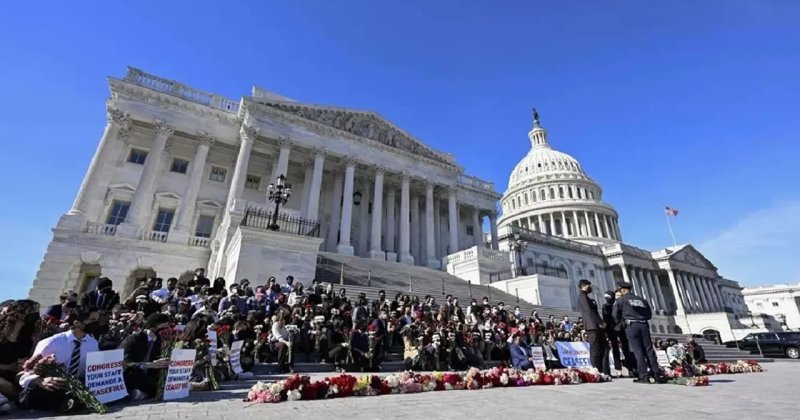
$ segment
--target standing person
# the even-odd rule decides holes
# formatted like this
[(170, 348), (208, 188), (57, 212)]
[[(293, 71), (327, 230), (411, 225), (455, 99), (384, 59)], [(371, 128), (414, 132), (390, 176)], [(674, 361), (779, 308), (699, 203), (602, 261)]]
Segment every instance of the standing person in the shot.
[[(624, 321), (617, 321), (615, 318), (614, 323), (614, 330), (619, 341), (623, 362), (623, 366), (627, 369), (629, 378), (638, 378), (638, 371), (636, 358), (631, 350), (626, 333), (626, 325)], [(622, 294), (619, 288), (614, 293), (615, 298), (612, 306), (612, 310), (620, 304), (619, 300)]]
[(82, 296), (80, 306), (85, 310), (91, 307), (95, 307), (102, 312), (110, 312), (113, 307), (120, 303), (120, 297), (113, 289), (113, 281), (106, 277), (103, 277), (98, 280), (97, 289), (93, 291), (88, 292)]
[[(39, 342), (34, 351), (32, 357), (53, 355), (58, 363), (62, 364), (71, 375), (82, 378), (85, 373), (87, 353), (99, 351), (98, 343), (94, 338), (86, 333), (86, 329), (97, 323), (99, 316), (97, 308), (91, 307), (87, 309), (76, 309), (70, 331), (56, 334)], [(19, 382), (22, 389), (20, 396), (20, 405), (26, 409), (66, 412), (75, 408), (76, 401), (68, 395), (64, 388), (66, 384), (64, 378), (54, 377), (41, 377), (33, 372), (26, 372), (21, 375)]]
[(590, 346), (590, 360), (593, 367), (601, 371), (604, 367), (603, 358), (607, 350), (607, 340), (605, 333), (606, 324), (600, 316), (598, 312), (598, 306), (595, 300), (588, 295), (592, 292), (591, 282), (583, 278), (579, 283), (580, 294), (578, 298), (578, 306), (585, 324), (586, 338)]
[(609, 375), (611, 374), (611, 369), (609, 355), (613, 358), (614, 369), (618, 378), (622, 375), (621, 368), (622, 368), (620, 354), (620, 344), (615, 326), (616, 323), (613, 316), (613, 309), (615, 300), (613, 291), (606, 291), (604, 294), (604, 303), (602, 309), (602, 315), (603, 321), (606, 325), (604, 330), (609, 342), (609, 344), (603, 356), (603, 367), (602, 372)]
[[(651, 339), (649, 321), (652, 316), (652, 311), (647, 301), (630, 292), (633, 287), (630, 283), (624, 282), (619, 285), (622, 296), (618, 300), (618, 304), (614, 308), (614, 320), (625, 322), (628, 341), (636, 357), (638, 368), (638, 378), (633, 382), (642, 383), (650, 383), (650, 380), (659, 381), (663, 380)], [(648, 367), (651, 371), (648, 376)]]

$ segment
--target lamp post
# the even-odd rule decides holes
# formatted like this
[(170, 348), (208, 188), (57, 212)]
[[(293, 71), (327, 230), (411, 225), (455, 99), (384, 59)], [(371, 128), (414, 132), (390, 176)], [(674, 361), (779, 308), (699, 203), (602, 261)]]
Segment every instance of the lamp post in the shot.
[(267, 227), (271, 230), (276, 231), (280, 230), (277, 220), (280, 206), (286, 204), (291, 196), (291, 184), (285, 182), (286, 178), (282, 173), (276, 180), (276, 184), (270, 183), (267, 189), (267, 200), (275, 203), (275, 208), (272, 219), (272, 223)]
[(509, 238), (509, 248), (515, 255), (515, 263), (516, 267), (515, 272), (515, 277), (519, 275), (526, 275), (526, 271), (522, 265), (522, 253), (527, 247), (527, 242), (521, 239), (520, 233), (514, 233), (513, 238)]

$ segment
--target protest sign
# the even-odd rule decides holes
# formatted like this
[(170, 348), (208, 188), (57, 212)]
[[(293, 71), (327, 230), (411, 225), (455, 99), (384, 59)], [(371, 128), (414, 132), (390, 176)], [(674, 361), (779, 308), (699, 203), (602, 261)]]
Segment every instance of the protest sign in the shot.
[(99, 402), (106, 403), (122, 399), (128, 395), (124, 381), (123, 374), (123, 363), (124, 351), (120, 349), (119, 350), (101, 351), (88, 353), (86, 359), (85, 384), (90, 391), (96, 396)]
[(196, 350), (173, 349), (171, 354), (170, 363), (167, 374), (163, 397), (164, 401), (189, 397), (189, 382), (192, 370), (195, 362)]
[(217, 332), (210, 330), (207, 333), (207, 337), (209, 341), (209, 354), (212, 366), (216, 366), (218, 361), (217, 360), (218, 343)]
[(546, 367), (545, 364), (544, 352), (542, 346), (534, 346), (531, 348), (532, 352), (533, 364), (535, 368), (539, 369), (540, 368), (544, 369)]
[(240, 359), (243, 342), (244, 341), (240, 340), (232, 343), (231, 349), (230, 360), (231, 366), (233, 370), (236, 374), (240, 374), (244, 372), (241, 366)]
[(557, 350), (560, 362), (565, 367), (591, 367), (589, 345), (587, 342), (556, 342)]
[(659, 366), (664, 367), (670, 367), (669, 359), (667, 355), (666, 350), (656, 350), (657, 359)]

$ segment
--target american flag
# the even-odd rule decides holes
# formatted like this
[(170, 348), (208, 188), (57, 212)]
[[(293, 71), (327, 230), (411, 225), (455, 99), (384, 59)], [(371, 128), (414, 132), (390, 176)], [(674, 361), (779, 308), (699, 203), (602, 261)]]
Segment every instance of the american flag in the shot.
[(677, 209), (667, 206), (665, 206), (665, 210), (664, 211), (666, 216), (677, 216), (679, 212), (678, 211)]

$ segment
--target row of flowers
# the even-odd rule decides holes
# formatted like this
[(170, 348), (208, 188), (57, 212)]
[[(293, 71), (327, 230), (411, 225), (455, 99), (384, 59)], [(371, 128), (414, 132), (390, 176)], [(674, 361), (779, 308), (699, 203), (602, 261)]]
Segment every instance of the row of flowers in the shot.
[(735, 363), (711, 363), (705, 364), (680, 366), (670, 369), (665, 369), (664, 373), (669, 383), (678, 385), (697, 386), (705, 386), (709, 384), (709, 380), (708, 376), (722, 374), (728, 374), (751, 373), (763, 372), (763, 367), (757, 362), (752, 360), (744, 361), (740, 360)]
[(284, 380), (268, 383), (259, 381), (249, 391), (245, 401), (261, 403), (275, 403), (288, 400), (310, 400), (356, 396), (370, 396), (452, 390), (474, 390), (498, 387), (523, 387), (537, 385), (559, 385), (606, 382), (611, 381), (609, 377), (595, 370), (567, 369), (547, 371), (537, 370), (520, 371), (503, 367), (496, 367), (486, 371), (481, 371), (475, 368), (465, 372), (435, 372), (428, 374), (405, 372), (382, 377), (375, 375), (364, 375), (359, 377), (343, 374), (312, 382), (308, 376), (293, 375)]

